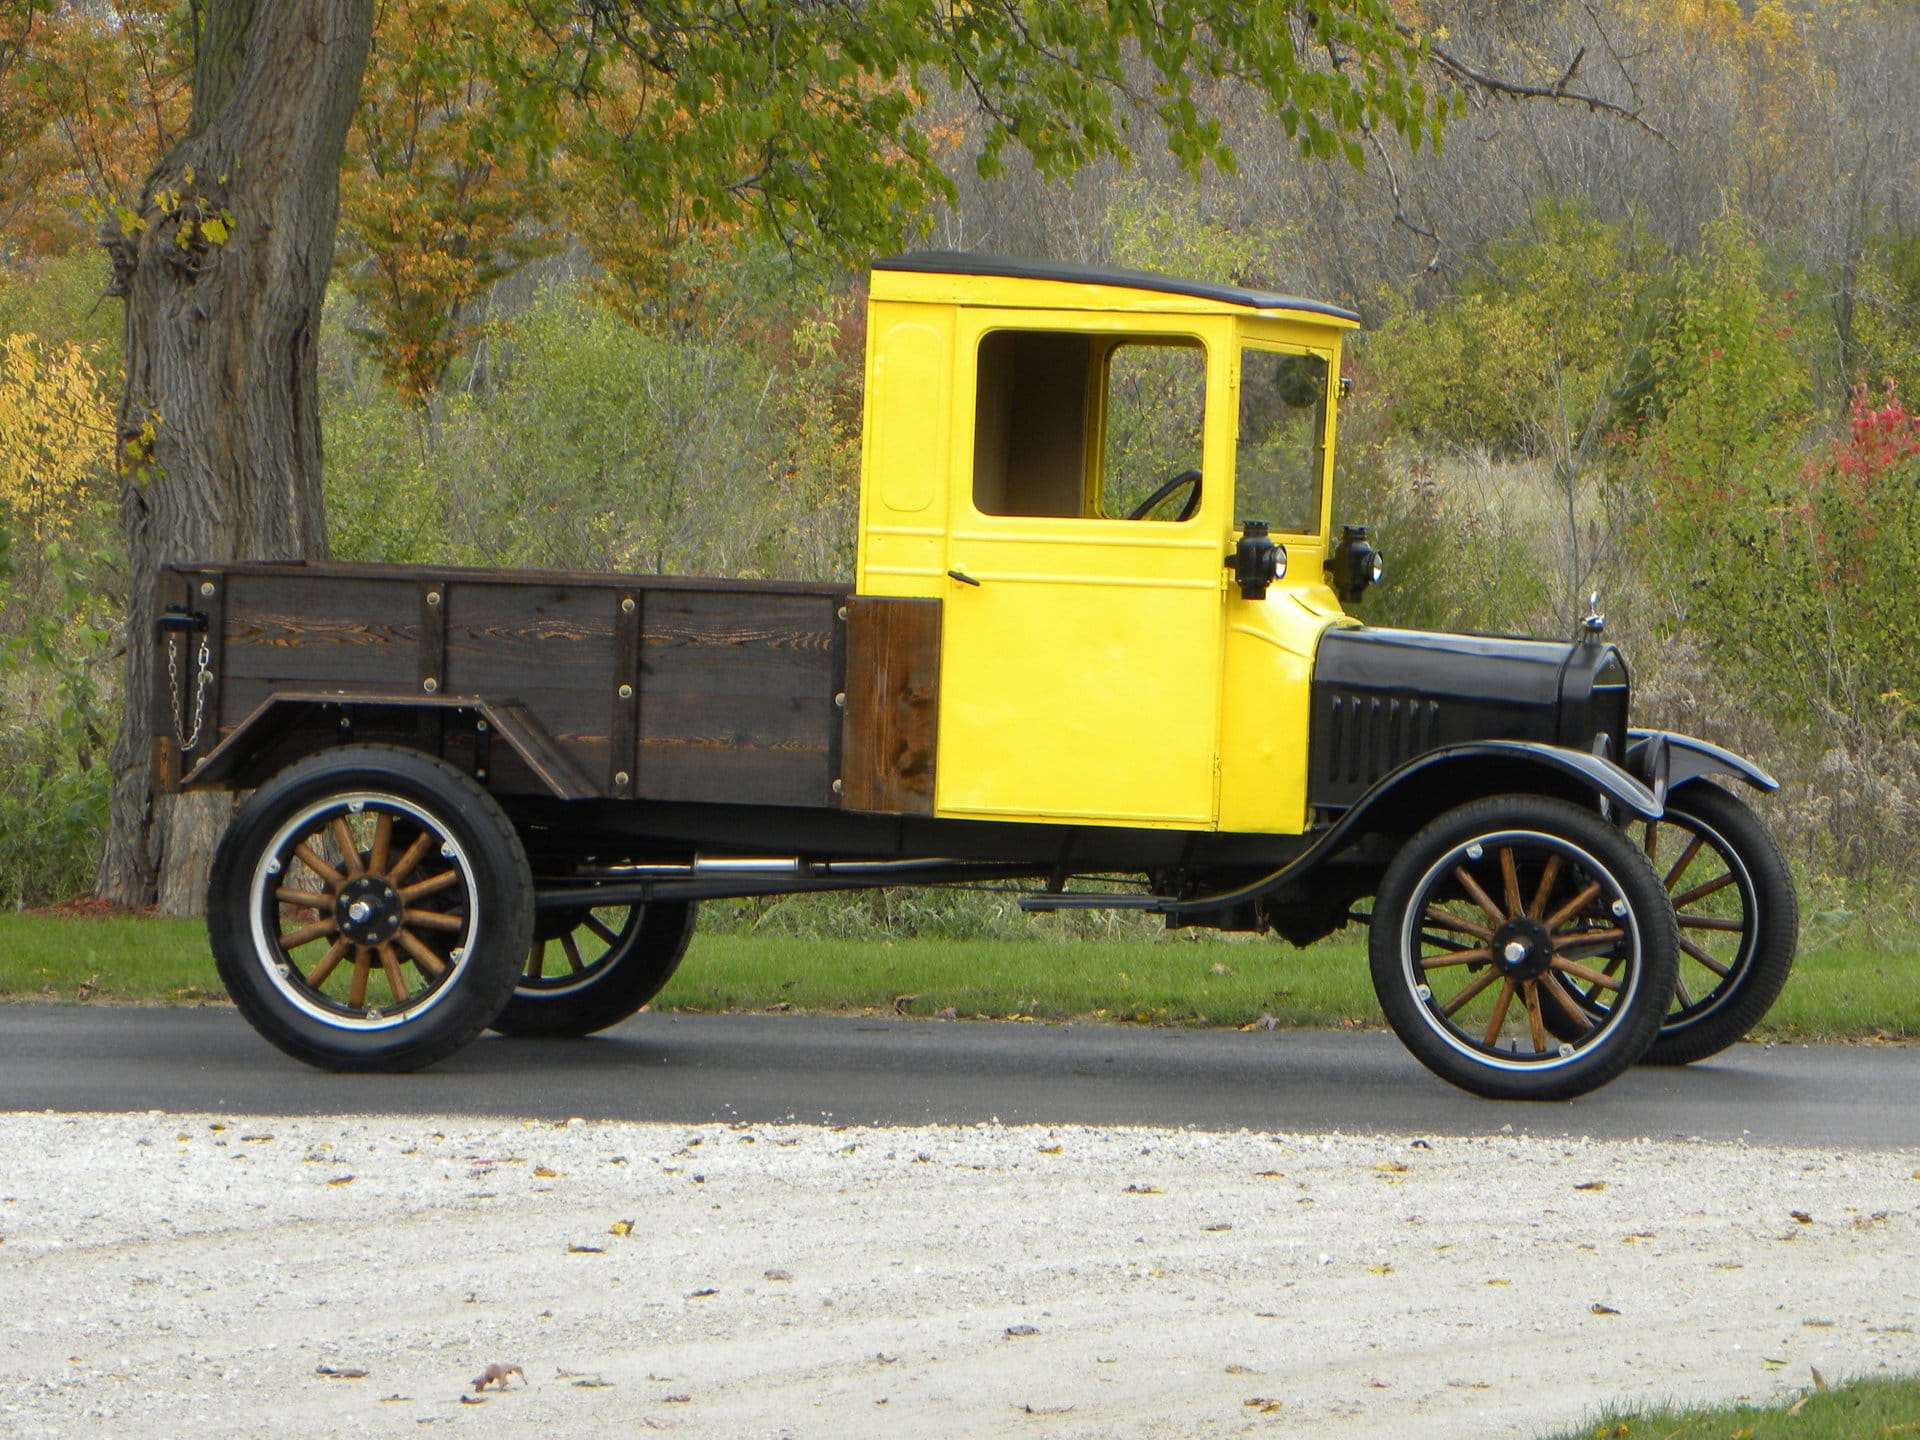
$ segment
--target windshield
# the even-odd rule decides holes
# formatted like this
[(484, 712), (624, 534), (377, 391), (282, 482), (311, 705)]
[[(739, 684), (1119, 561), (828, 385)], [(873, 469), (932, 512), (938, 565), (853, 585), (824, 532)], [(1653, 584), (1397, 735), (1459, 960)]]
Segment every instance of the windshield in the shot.
[(1320, 527), (1320, 506), (1324, 468), (1328, 393), (1328, 363), (1326, 357), (1245, 347), (1242, 351), (1236, 462), (1235, 521), (1263, 520), (1276, 532), (1317, 535)]

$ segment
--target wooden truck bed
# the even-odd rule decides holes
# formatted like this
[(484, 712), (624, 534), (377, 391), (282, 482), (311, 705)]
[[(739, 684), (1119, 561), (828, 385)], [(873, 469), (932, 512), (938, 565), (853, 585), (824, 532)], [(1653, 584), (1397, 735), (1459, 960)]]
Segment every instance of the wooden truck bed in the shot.
[(394, 739), (447, 756), (499, 793), (932, 813), (940, 608), (935, 600), (857, 598), (846, 585), (373, 565), (238, 563), (167, 566), (160, 579), (159, 611), (174, 614), (155, 666), (156, 775), (166, 789), (250, 786), (297, 757), (345, 740)]

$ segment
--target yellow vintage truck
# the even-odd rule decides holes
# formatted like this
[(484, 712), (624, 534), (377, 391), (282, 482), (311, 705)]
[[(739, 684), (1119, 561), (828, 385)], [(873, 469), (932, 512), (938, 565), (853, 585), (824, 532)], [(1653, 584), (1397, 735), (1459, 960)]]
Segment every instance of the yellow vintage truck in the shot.
[(1383, 571), (1364, 528), (1330, 523), (1342, 340), (1358, 317), (1332, 304), (1152, 275), (953, 252), (880, 261), (871, 274), (857, 579), (852, 585), (336, 564), (174, 564), (163, 573), (155, 764), (163, 788), (247, 788), (215, 863), (208, 903), (211, 945), (234, 1001), (265, 1038), (306, 1062), (342, 1069), (408, 1069), (439, 1060), (490, 1026), (509, 1035), (583, 1035), (628, 1018), (658, 992), (683, 957), (700, 899), (915, 883), (1023, 885), (1027, 909), (1133, 908), (1181, 925), (1270, 931), (1303, 945), (1355, 920), (1369, 925), (1371, 974), (1386, 1020), (1435, 1074), (1487, 1097), (1558, 1099), (1591, 1090), (1642, 1059), (1686, 1063), (1731, 1045), (1768, 1009), (1788, 974), (1798, 925), (1793, 887), (1776, 845), (1724, 781), (1773, 787), (1756, 767), (1703, 741), (1630, 729), (1628, 669), (1596, 616), (1569, 642), (1364, 627), (1344, 611)]

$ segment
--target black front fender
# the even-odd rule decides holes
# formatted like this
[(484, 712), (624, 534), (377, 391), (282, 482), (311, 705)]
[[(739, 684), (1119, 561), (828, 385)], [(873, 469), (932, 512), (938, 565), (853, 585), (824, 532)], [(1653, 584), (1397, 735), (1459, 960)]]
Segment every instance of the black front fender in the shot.
[(1639, 778), (1612, 761), (1588, 752), (1533, 741), (1486, 740), (1439, 747), (1401, 765), (1370, 786), (1341, 819), (1341, 825), (1367, 826), (1370, 813), (1388, 809), (1403, 810), (1408, 799), (1440, 792), (1445, 803), (1423, 805), (1435, 813), (1468, 799), (1496, 793), (1568, 790), (1614, 802), (1645, 819), (1657, 819), (1664, 810), (1660, 798)]
[(1732, 777), (1768, 793), (1779, 789), (1779, 782), (1760, 767), (1726, 749), (1697, 738), (1659, 731), (1629, 730), (1624, 767), (1663, 803), (1666, 795), (1676, 787), (1704, 776), (1717, 775)]

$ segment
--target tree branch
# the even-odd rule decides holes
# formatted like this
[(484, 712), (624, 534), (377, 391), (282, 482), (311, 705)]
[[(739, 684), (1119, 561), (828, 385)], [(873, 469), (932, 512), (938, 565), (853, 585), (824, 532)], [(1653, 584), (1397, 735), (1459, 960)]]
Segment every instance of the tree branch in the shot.
[(1397, 27), (1405, 38), (1425, 43), (1427, 59), (1445, 75), (1462, 85), (1485, 95), (1515, 99), (1538, 99), (1569, 102), (1584, 105), (1591, 111), (1611, 114), (1643, 130), (1671, 150), (1678, 150), (1673, 141), (1639, 112), (1590, 92), (1568, 89), (1585, 53), (1583, 46), (1563, 74), (1553, 85), (1542, 86), (1509, 79), (1480, 69), (1455, 54), (1436, 45), (1409, 26), (1397, 22)]

